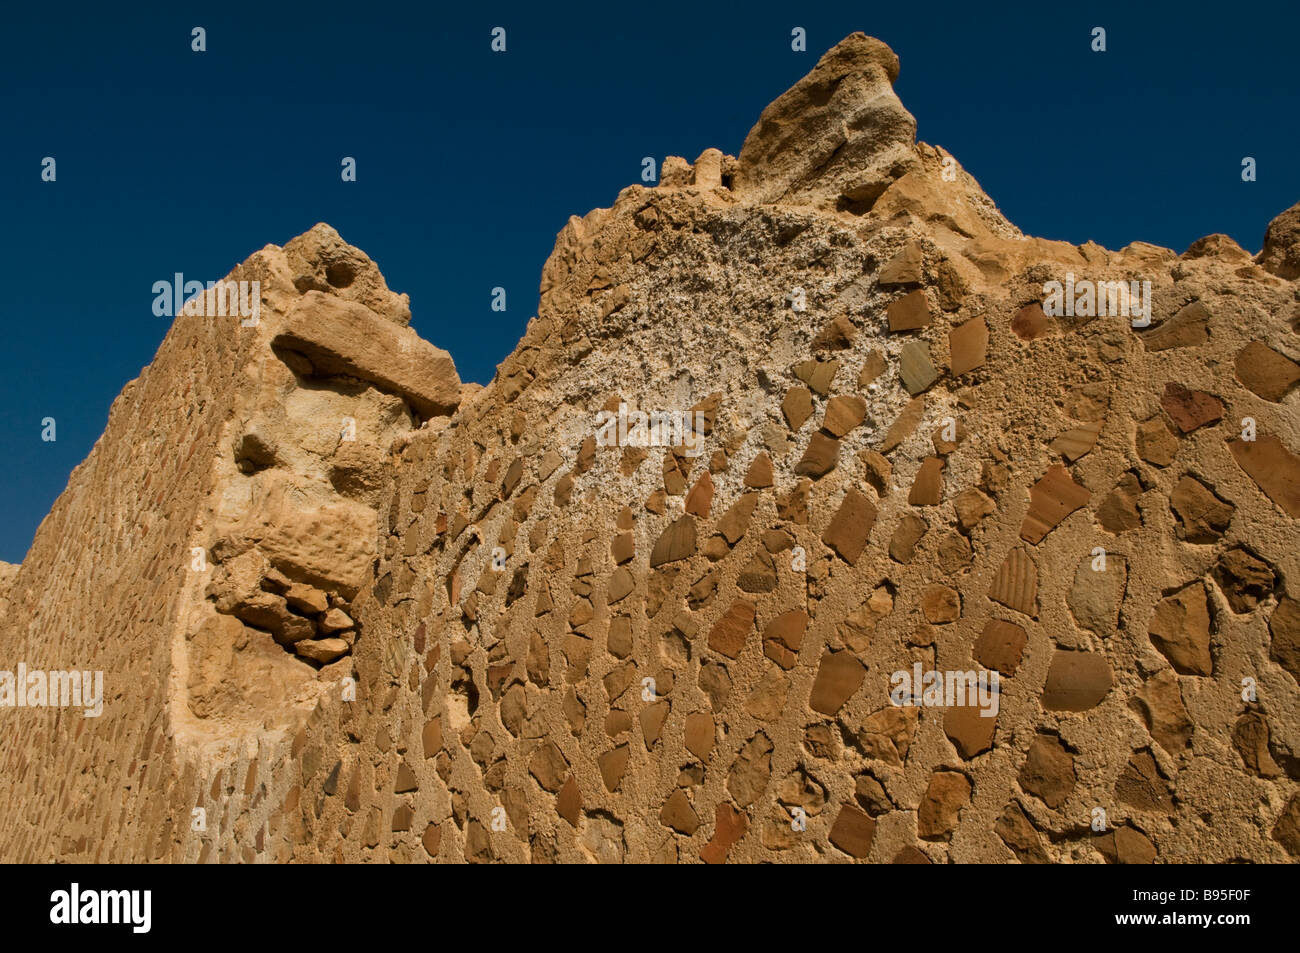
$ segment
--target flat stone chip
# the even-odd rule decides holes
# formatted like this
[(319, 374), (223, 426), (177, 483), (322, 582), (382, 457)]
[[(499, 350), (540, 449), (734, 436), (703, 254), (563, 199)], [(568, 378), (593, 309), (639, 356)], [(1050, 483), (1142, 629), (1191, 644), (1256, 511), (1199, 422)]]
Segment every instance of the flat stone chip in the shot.
[(1077, 712), (1089, 710), (1099, 704), (1112, 687), (1112, 675), (1110, 665), (1101, 653), (1058, 650), (1052, 656), (1041, 699), (1044, 708), (1051, 711), (1066, 711)]
[(943, 484), (942, 473), (945, 461), (940, 457), (927, 457), (919, 468), (909, 495), (908, 502), (912, 505), (938, 505), (942, 502)]
[(922, 282), (923, 252), (917, 242), (910, 242), (881, 268), (877, 281), (882, 285), (895, 285), (916, 284)]
[(965, 760), (969, 760), (992, 748), (997, 719), (996, 715), (986, 716), (983, 709), (975, 705), (959, 703), (947, 709), (944, 714), (943, 725), (945, 733), (960, 755)]
[(1161, 399), (1161, 406), (1183, 433), (1188, 433), (1222, 419), (1224, 407), (1221, 401), (1213, 395), (1203, 391), (1193, 391), (1175, 382), (1169, 382)]
[(828, 715), (834, 715), (862, 684), (866, 674), (866, 667), (853, 653), (845, 651), (837, 652), (827, 651), (822, 658), (810, 694), (809, 704), (815, 711)]
[(1020, 533), (1021, 538), (1036, 545), (1063, 520), (1076, 510), (1088, 503), (1092, 493), (1074, 482), (1066, 469), (1059, 464), (1049, 467), (1046, 473), (1030, 490), (1031, 503), (1022, 525)]
[(1015, 674), (1020, 664), (1027, 637), (1025, 630), (1020, 626), (1010, 622), (998, 619), (989, 619), (972, 649), (972, 657), (976, 662), (1005, 676), (1011, 676)]
[(1021, 340), (1032, 341), (1049, 333), (1051, 329), (1051, 323), (1043, 310), (1041, 303), (1035, 302), (1019, 310), (1013, 318), (1011, 324), (1011, 329)]
[(876, 823), (870, 816), (852, 804), (844, 804), (829, 833), (829, 839), (833, 845), (856, 859), (862, 859), (868, 855), (874, 838)]
[(1009, 551), (993, 580), (989, 592), (989, 598), (1029, 617), (1036, 617), (1037, 575), (1036, 567), (1030, 556), (1019, 546)]
[(795, 387), (788, 390), (782, 402), (782, 412), (791, 431), (798, 431), (814, 410), (810, 391), (805, 387)]
[(949, 331), (949, 338), (951, 373), (956, 377), (982, 366), (985, 362), (989, 337), (988, 330), (983, 317), (975, 317)]
[(938, 373), (933, 364), (927, 347), (923, 342), (911, 341), (902, 350), (900, 356), (900, 374), (908, 392), (914, 396), (929, 388), (938, 378)]
[(887, 308), (888, 325), (891, 332), (916, 330), (928, 326), (931, 322), (932, 318), (924, 292), (920, 290), (916, 290), (890, 303)]
[(756, 611), (755, 605), (745, 600), (736, 600), (712, 628), (708, 640), (709, 648), (731, 659), (737, 658), (753, 628)]
[(1073, 463), (1091, 451), (1095, 445), (1102, 427), (1102, 422), (1083, 423), (1082, 425), (1065, 431), (1055, 438), (1050, 445), (1051, 449), (1062, 454), (1068, 463)]
[(1196, 346), (1206, 343), (1209, 338), (1208, 326), (1210, 313), (1203, 303), (1196, 301), (1185, 306), (1175, 315), (1155, 328), (1139, 333), (1139, 337), (1147, 351), (1151, 352), (1180, 347)]
[(1268, 497), (1292, 518), (1300, 517), (1300, 460), (1285, 447), (1276, 435), (1260, 435), (1253, 441), (1238, 439), (1230, 441), (1228, 445), (1234, 459)]
[(1259, 341), (1252, 341), (1238, 352), (1235, 361), (1236, 375), (1243, 385), (1262, 398), (1271, 402), (1280, 402), (1300, 379), (1300, 365)]
[(866, 403), (861, 397), (854, 395), (839, 395), (831, 398), (827, 404), (823, 421), (823, 429), (836, 438), (843, 437), (864, 421), (866, 414)]
[(886, 454), (897, 448), (904, 441), (914, 433), (924, 415), (925, 405), (924, 397), (919, 396), (912, 399), (905, 407), (886, 433), (885, 439), (880, 448), (880, 452)]
[(696, 531), (694, 518), (687, 516), (682, 516), (665, 528), (653, 548), (650, 558), (650, 567), (654, 568), (664, 564), (687, 558), (696, 552)]
[(851, 566), (855, 565), (865, 546), (877, 515), (876, 508), (864, 494), (851, 487), (824, 532), (822, 541), (833, 550)]
[(1164, 599), (1158, 604), (1148, 627), (1148, 634), (1153, 644), (1170, 662), (1179, 674), (1212, 676), (1212, 660), (1210, 648), (1210, 618), (1206, 592), (1203, 585), (1197, 582)]

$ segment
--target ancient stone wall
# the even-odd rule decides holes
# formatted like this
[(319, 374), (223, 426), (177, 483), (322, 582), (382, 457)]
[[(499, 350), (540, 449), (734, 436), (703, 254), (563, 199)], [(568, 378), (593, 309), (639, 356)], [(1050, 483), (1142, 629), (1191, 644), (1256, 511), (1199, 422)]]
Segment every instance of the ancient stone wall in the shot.
[[(1118, 252), (1024, 237), (945, 150), (914, 142), (915, 123), (891, 91), (900, 64), (885, 45), (855, 34), (763, 113), (736, 159), (709, 149), (693, 163), (667, 158), (657, 188), (625, 188), (613, 205), (567, 223), (542, 271), (540, 312), (487, 388), (461, 387), (449, 358), (404, 328), (410, 312), (369, 262), (324, 225), (241, 266), (265, 275), (264, 326), (249, 334), (179, 318), (153, 365), (120, 397), (104, 439), (74, 476), (9, 589), (5, 637), (47, 666), (96, 663), (116, 680), (102, 720), (51, 714), (34, 741), (7, 727), (0, 744), (17, 812), (0, 823), (3, 857), (210, 861), (810, 862), (1286, 862), (1300, 855), (1300, 533), (1300, 416), (1293, 209), (1272, 224), (1259, 261), (1221, 235), (1178, 253), (1138, 242)], [(1123, 314), (1056, 314), (1048, 287), (1069, 277), (1096, 284), (1150, 282), (1150, 327)], [(898, 678), (916, 672), (998, 677), (993, 697), (937, 700)], [(688, 428), (637, 440), (636, 413), (667, 423), (687, 416)], [(192, 545), (210, 556), (206, 574), (187, 568)], [(620, 412), (633, 430), (607, 440)]]

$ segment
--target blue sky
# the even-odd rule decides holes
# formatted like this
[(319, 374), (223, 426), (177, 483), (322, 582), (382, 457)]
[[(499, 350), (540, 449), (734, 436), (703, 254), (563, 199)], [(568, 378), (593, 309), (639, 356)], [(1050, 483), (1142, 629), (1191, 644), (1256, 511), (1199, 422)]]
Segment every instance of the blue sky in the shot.
[[(487, 383), (535, 311), (541, 266), (569, 215), (611, 204), (620, 189), (639, 180), (642, 156), (695, 156), (711, 145), (735, 155), (762, 108), (811, 68), (824, 50), (855, 29), (885, 39), (903, 60), (897, 92), (918, 121), (920, 138), (951, 150), (1013, 221), (1030, 234), (1116, 248), (1140, 239), (1182, 250), (1201, 235), (1224, 231), (1255, 253), (1268, 220), (1300, 199), (1300, 76), (1295, 69), (1296, 8), (1092, 4), (473, 4), (464, 9), (388, 10), (368, 4), (181, 4), (154, 13), (99, 6), (9, 9), (0, 42), (0, 101), (5, 129), (0, 159), (0, 259), (6, 267), (0, 371), (0, 437), (9, 451), (0, 470), (0, 560), (21, 561), (41, 520), (102, 431), (114, 396), (151, 360), (169, 320), (152, 315), (152, 284), (174, 274), (213, 280), (267, 242), (281, 244), (323, 220), (377, 261), (393, 290), (410, 293), (415, 328), (454, 356), (463, 379)], [(357, 158), (358, 181), (340, 181), (341, 157)], [(507, 53), (490, 51), (490, 30), (507, 29)], [(508, 289), (507, 312), (489, 309), (494, 286)], [(1257, 159), (1258, 181), (1241, 182), (1242, 157)], [(806, 28), (808, 52), (791, 52), (790, 31)], [(207, 29), (207, 52), (190, 50), (193, 26)], [(1089, 49), (1094, 26), (1107, 29), (1107, 52)], [(41, 419), (57, 419), (57, 442), (41, 441)], [(57, 182), (40, 181), (44, 156), (57, 160)]]

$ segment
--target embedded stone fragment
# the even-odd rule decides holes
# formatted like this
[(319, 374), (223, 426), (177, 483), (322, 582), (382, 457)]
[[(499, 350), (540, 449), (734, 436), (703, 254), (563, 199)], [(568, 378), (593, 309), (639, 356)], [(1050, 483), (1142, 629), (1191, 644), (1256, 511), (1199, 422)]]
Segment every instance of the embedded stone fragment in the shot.
[(1104, 564), (1099, 562), (1102, 557), (1085, 557), (1077, 568), (1072, 587), (1067, 596), (1067, 601), (1075, 621), (1081, 628), (1089, 630), (1102, 637), (1107, 637), (1117, 630), (1119, 622), (1119, 612), (1127, 584), (1127, 558), (1121, 554), (1112, 553), (1104, 555)]
[(1099, 421), (1081, 424), (1077, 427), (1066, 430), (1056, 437), (1050, 445), (1051, 449), (1061, 454), (1068, 463), (1073, 463), (1091, 451), (1096, 443), (1103, 424)]
[(893, 609), (893, 596), (888, 583), (884, 583), (876, 588), (861, 604), (847, 615), (839, 626), (838, 633), (844, 644), (855, 653), (865, 652), (871, 643), (876, 627)]
[(810, 476), (816, 480), (834, 468), (837, 464), (839, 449), (839, 441), (819, 431), (812, 434), (807, 449), (795, 468), (795, 474)]
[(978, 525), (983, 518), (995, 512), (996, 508), (992, 500), (975, 487), (970, 487), (957, 494), (953, 501), (955, 512), (958, 518), (958, 525), (962, 532), (968, 534)]
[(1226, 532), (1236, 507), (1220, 499), (1205, 485), (1193, 477), (1184, 475), (1176, 485), (1170, 495), (1170, 506), (1180, 522), (1179, 536), (1187, 542), (1204, 544), (1216, 542)]
[(1252, 341), (1238, 352), (1234, 363), (1238, 380), (1250, 390), (1262, 398), (1271, 402), (1280, 402), (1300, 380), (1300, 365), (1259, 341)]
[[(684, 507), (686, 514), (705, 518), (709, 516), (714, 490), (712, 478), (709, 472), (705, 470), (685, 498)], [(618, 558), (619, 554), (624, 554), (627, 558), (631, 558), (632, 542), (632, 534), (623, 534), (627, 541), (620, 553), (616, 553), (616, 561), (620, 563), (627, 560)]]
[(887, 308), (888, 329), (892, 332), (915, 330), (928, 326), (931, 322), (932, 317), (927, 300), (923, 291), (918, 289), (890, 303)]
[(601, 754), (597, 760), (603, 783), (607, 791), (612, 793), (617, 791), (625, 774), (629, 760), (630, 750), (628, 745), (624, 744)]
[(1272, 501), (1292, 518), (1300, 518), (1300, 460), (1285, 447), (1277, 436), (1260, 434), (1255, 440), (1233, 439), (1228, 445), (1233, 457), (1241, 468)]
[(968, 803), (971, 792), (971, 783), (962, 773), (941, 770), (932, 773), (927, 789), (917, 810), (917, 832), (922, 839), (937, 841), (948, 841), (957, 826), (961, 809)]
[(877, 515), (876, 508), (866, 496), (856, 489), (850, 488), (823, 534), (822, 541), (850, 565), (855, 565), (865, 546)]
[(582, 809), (581, 794), (575, 777), (570, 775), (556, 797), (556, 811), (558, 815), (569, 823), (572, 827), (577, 828)]
[(829, 833), (829, 840), (836, 847), (855, 859), (864, 859), (869, 853), (874, 837), (876, 822), (868, 815), (854, 805), (846, 803), (842, 807)]
[(744, 486), (754, 489), (759, 489), (773, 486), (773, 472), (770, 456), (765, 452), (760, 452), (754, 459), (744, 478)]
[(1139, 337), (1147, 351), (1154, 352), (1172, 348), (1198, 346), (1207, 342), (1209, 338), (1208, 326), (1211, 314), (1202, 302), (1194, 301), (1180, 309), (1174, 316), (1148, 331), (1139, 331)]
[(938, 505), (942, 502), (943, 486), (942, 472), (946, 461), (941, 457), (927, 457), (919, 468), (910, 491), (908, 501), (912, 505)]
[(1037, 570), (1030, 556), (1021, 547), (1015, 547), (1009, 551), (991, 584), (989, 592), (990, 599), (1030, 617), (1037, 616)]
[(923, 341), (909, 341), (900, 352), (900, 375), (905, 387), (911, 395), (916, 396), (930, 387), (938, 378), (938, 373), (931, 359), (928, 348)]
[(1171, 669), (1163, 669), (1145, 682), (1133, 700), (1132, 705), (1141, 714), (1152, 737), (1170, 753), (1176, 755), (1183, 750), (1192, 737), (1193, 727), (1183, 702), (1178, 677)]
[(679, 518), (665, 528), (656, 542), (650, 556), (650, 567), (654, 568), (672, 562), (687, 558), (696, 552), (696, 530), (694, 518), (687, 515)]
[(1051, 326), (1040, 302), (1034, 302), (1022, 308), (1016, 313), (1011, 322), (1011, 328), (1018, 338), (1025, 341), (1032, 341), (1049, 333)]
[[(1300, 857), (1300, 793), (1292, 795), (1271, 832), (1271, 836), (1287, 850), (1293, 857)], [(1300, 254), (1295, 257), (1300, 261)]]
[(885, 455), (893, 450), (914, 433), (924, 414), (925, 404), (923, 397), (915, 397), (904, 408), (898, 417), (890, 427), (880, 447), (880, 452)]
[(871, 386), (884, 372), (886, 365), (883, 355), (878, 351), (869, 352), (859, 373), (858, 382), (859, 389), (874, 390)]
[(529, 762), (529, 771), (543, 789), (553, 794), (558, 793), (564, 781), (569, 775), (568, 763), (557, 746), (548, 740), (538, 746)]
[(839, 315), (825, 325), (811, 343), (814, 350), (843, 350), (851, 347), (856, 337), (857, 331), (850, 319), (845, 315)]
[(1285, 596), (1280, 599), (1269, 621), (1270, 641), (1270, 658), (1284, 668), (1296, 681), (1300, 683), (1300, 601), (1289, 596)]
[(903, 514), (891, 538), (889, 546), (889, 553), (892, 559), (904, 565), (910, 563), (914, 555), (915, 547), (928, 528), (924, 520), (910, 512)]
[(1172, 463), (1178, 448), (1178, 440), (1161, 416), (1157, 415), (1139, 424), (1137, 428), (1136, 441), (1137, 452), (1143, 460), (1155, 466), (1163, 468)]
[(1185, 434), (1222, 419), (1224, 407), (1221, 401), (1213, 395), (1203, 391), (1192, 391), (1174, 381), (1167, 384), (1161, 403), (1161, 406), (1181, 431)]
[(1019, 666), (1027, 639), (1027, 635), (1022, 627), (1013, 623), (997, 619), (989, 619), (972, 649), (972, 657), (976, 662), (1005, 676), (1014, 675)]
[(975, 317), (949, 331), (949, 339), (951, 374), (956, 377), (978, 368), (985, 363), (989, 338), (988, 330), (983, 317)]
[(1044, 475), (1030, 490), (1031, 502), (1020, 531), (1021, 538), (1036, 545), (1053, 529), (1069, 515), (1087, 503), (1091, 497), (1090, 491), (1074, 482), (1069, 473), (1062, 465), (1051, 465)]
[(921, 607), (926, 620), (932, 624), (944, 624), (955, 622), (961, 616), (961, 599), (957, 591), (951, 587), (935, 584), (926, 587), (922, 592)]
[(1008, 805), (994, 826), (994, 831), (1022, 864), (1044, 864), (1051, 862), (1043, 847), (1040, 836), (1020, 806), (1014, 801)]
[(1115, 793), (1117, 800), (1146, 811), (1160, 811), (1168, 813), (1173, 809), (1172, 789), (1161, 772), (1151, 752), (1148, 748), (1134, 753), (1116, 782)]
[(684, 741), (687, 749), (703, 762), (707, 763), (715, 742), (715, 728), (712, 716), (705, 712), (697, 712), (687, 716), (684, 729)]
[(796, 377), (821, 396), (827, 396), (839, 365), (838, 361), (834, 360), (823, 361), (809, 360), (801, 363), (794, 368), (794, 373)]
[(700, 857), (706, 864), (717, 864), (724, 863), (731, 846), (741, 839), (748, 830), (748, 817), (743, 813), (736, 810), (729, 804), (725, 802), (718, 804), (715, 813), (715, 831), (713, 836), (700, 852)]
[(842, 438), (865, 420), (866, 404), (862, 398), (855, 395), (838, 395), (830, 399), (827, 403), (823, 421), (823, 429), (835, 437)]
[(944, 714), (943, 725), (945, 733), (964, 760), (970, 760), (992, 748), (996, 725), (996, 711), (968, 703), (970, 699), (962, 698), (957, 704), (947, 708)]
[(792, 609), (782, 613), (769, 622), (762, 634), (764, 654), (786, 670), (793, 668), (796, 663), (803, 636), (809, 621), (809, 616), (804, 610)]
[(1156, 860), (1157, 854), (1155, 847), (1147, 836), (1129, 825), (1114, 829), (1098, 836), (1094, 842), (1108, 863), (1116, 864), (1152, 864)]
[(772, 557), (765, 550), (757, 550), (739, 574), (737, 578), (737, 587), (748, 593), (758, 593), (771, 592), (777, 588), (778, 583), (776, 566)]
[(776, 721), (781, 715), (785, 706), (785, 701), (789, 686), (789, 679), (776, 669), (769, 669), (751, 692), (745, 704), (745, 710), (760, 721)]
[(708, 642), (710, 648), (732, 659), (737, 658), (753, 628), (756, 609), (754, 604), (743, 600), (736, 600), (718, 620), (711, 629)]
[(880, 269), (877, 281), (882, 285), (896, 285), (917, 284), (922, 281), (923, 251), (919, 244), (914, 241), (908, 243)]
[(1140, 482), (1132, 472), (1127, 472), (1122, 476), (1114, 489), (1107, 495), (1096, 509), (1096, 517), (1099, 524), (1108, 531), (1118, 535), (1139, 528), (1142, 524), (1141, 515), (1136, 504), (1142, 493)]
[(884, 456), (874, 449), (860, 452), (859, 457), (864, 463), (864, 476), (866, 480), (876, 491), (879, 496), (884, 497), (888, 492), (892, 475), (892, 466)]
[(920, 710), (919, 706), (898, 707), (891, 704), (873, 713), (864, 720), (862, 729), (855, 740), (857, 745), (867, 759), (879, 759), (894, 767), (902, 767), (916, 732)]
[(1059, 650), (1053, 653), (1041, 699), (1043, 707), (1050, 711), (1063, 711), (1080, 712), (1093, 708), (1108, 694), (1112, 686), (1112, 675), (1110, 665), (1101, 653)]
[(1031, 744), (1018, 778), (1019, 784), (1023, 790), (1038, 797), (1050, 808), (1057, 809), (1062, 806), (1075, 787), (1077, 778), (1074, 766), (1074, 759), (1057, 736), (1046, 733), (1038, 733)]
[(1242, 547), (1236, 547), (1221, 554), (1213, 572), (1213, 576), (1233, 612), (1239, 614), (1251, 612), (1272, 593), (1276, 582), (1276, 576), (1271, 566)]
[(814, 407), (810, 391), (804, 387), (793, 387), (788, 390), (782, 402), (781, 409), (788, 426), (793, 431), (798, 431), (813, 412)]
[(822, 658), (810, 694), (809, 704), (814, 710), (827, 715), (834, 715), (858, 689), (865, 678), (866, 668), (851, 652), (844, 651), (838, 652), (827, 651)]
[(729, 771), (726, 786), (737, 805), (743, 808), (755, 803), (763, 794), (769, 782), (773, 744), (764, 732), (760, 731), (753, 736), (740, 750)]
[(1158, 604), (1148, 627), (1149, 637), (1158, 650), (1167, 658), (1179, 674), (1208, 676), (1212, 674), (1212, 660), (1210, 650), (1210, 618), (1206, 591), (1202, 583), (1196, 582), (1165, 598)]
[(660, 812), (660, 822), (680, 834), (691, 837), (698, 828), (700, 821), (683, 789), (677, 788), (669, 795)]

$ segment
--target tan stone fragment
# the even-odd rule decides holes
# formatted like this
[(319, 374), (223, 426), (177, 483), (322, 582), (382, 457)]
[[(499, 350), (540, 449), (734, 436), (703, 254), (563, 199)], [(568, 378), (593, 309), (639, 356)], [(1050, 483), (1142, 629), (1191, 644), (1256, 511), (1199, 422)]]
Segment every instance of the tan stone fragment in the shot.
[(1031, 503), (1022, 525), (1020, 533), (1021, 538), (1033, 544), (1037, 544), (1062, 521), (1074, 511), (1087, 504), (1091, 496), (1090, 491), (1074, 482), (1066, 468), (1053, 464), (1030, 490)]
[(949, 331), (949, 341), (951, 372), (954, 378), (980, 367), (985, 363), (989, 338), (988, 330), (983, 317), (975, 317)]
[(1236, 439), (1229, 442), (1228, 447), (1237, 463), (1272, 501), (1292, 518), (1300, 518), (1300, 460), (1285, 447), (1276, 435), (1259, 435), (1252, 441)]

